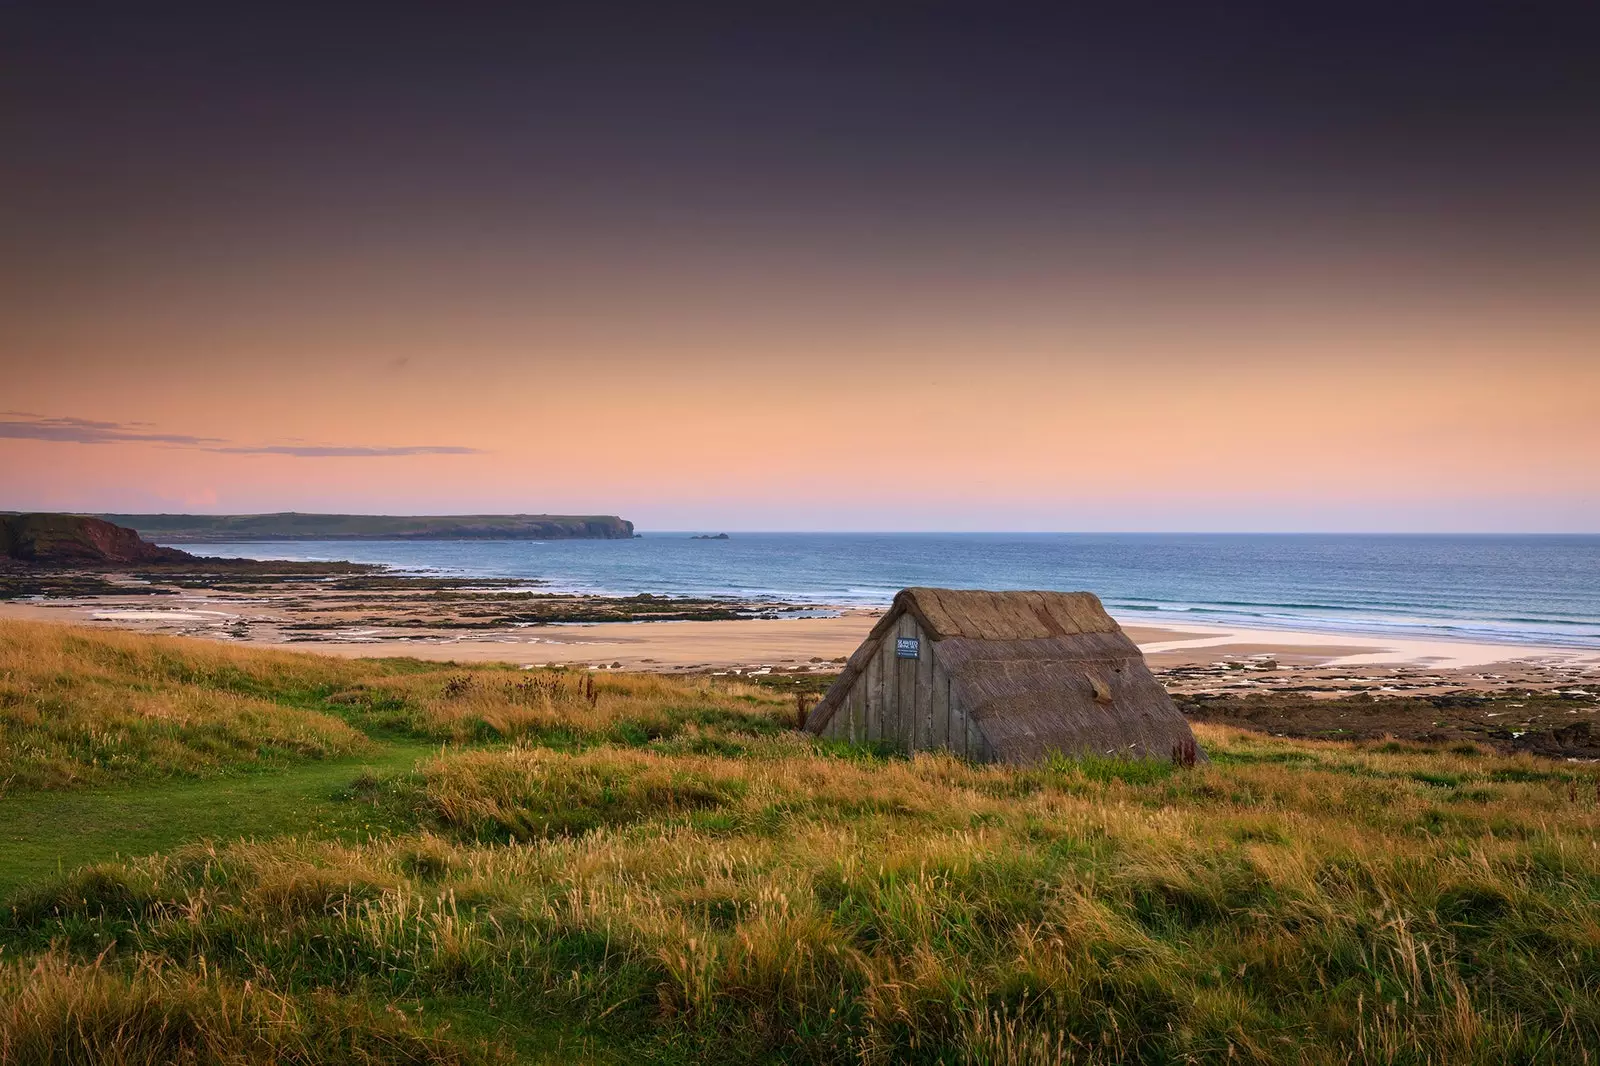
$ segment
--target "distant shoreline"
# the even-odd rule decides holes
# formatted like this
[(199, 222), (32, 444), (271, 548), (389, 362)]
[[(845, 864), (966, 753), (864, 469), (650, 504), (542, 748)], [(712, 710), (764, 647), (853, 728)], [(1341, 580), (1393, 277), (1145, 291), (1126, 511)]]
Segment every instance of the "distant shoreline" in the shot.
[(631, 539), (636, 535), (633, 523), (616, 515), (503, 514), (412, 516), (280, 512), (263, 514), (227, 515), (159, 514), (101, 514), (91, 516), (133, 529), (146, 540), (190, 544), (249, 541), (382, 540), (518, 540)]

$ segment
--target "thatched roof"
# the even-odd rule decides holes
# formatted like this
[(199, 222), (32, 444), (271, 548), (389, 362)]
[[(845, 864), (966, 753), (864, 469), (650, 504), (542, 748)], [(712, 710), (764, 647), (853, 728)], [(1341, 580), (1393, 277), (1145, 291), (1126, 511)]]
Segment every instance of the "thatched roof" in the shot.
[(1115, 633), (1121, 631), (1094, 594), (1086, 592), (1030, 591), (1003, 592), (913, 587), (898, 592), (893, 607), (874, 632), (900, 611), (909, 611), (934, 640), (960, 637), (987, 640), (1025, 640), (1094, 633)]
[(1035, 762), (1052, 752), (1166, 758), (1195, 741), (1186, 721), (1145, 664), (1142, 655), (1093, 594), (1044, 591), (1006, 592), (912, 588), (901, 591), (808, 719), (806, 728), (820, 733), (900, 617), (910, 612), (936, 646), (937, 661), (949, 675), (953, 697), (960, 699), (1002, 761)]

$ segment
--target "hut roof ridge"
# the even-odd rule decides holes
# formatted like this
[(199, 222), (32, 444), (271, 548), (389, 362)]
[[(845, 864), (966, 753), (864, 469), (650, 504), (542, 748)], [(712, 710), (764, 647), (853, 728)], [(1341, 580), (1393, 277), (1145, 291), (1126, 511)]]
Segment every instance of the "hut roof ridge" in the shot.
[(996, 591), (926, 587), (910, 587), (897, 594), (890, 615), (909, 610), (934, 640), (962, 637), (971, 639), (1013, 641), (1118, 632), (1117, 623), (1107, 614), (1099, 598), (1092, 593), (1043, 590)]

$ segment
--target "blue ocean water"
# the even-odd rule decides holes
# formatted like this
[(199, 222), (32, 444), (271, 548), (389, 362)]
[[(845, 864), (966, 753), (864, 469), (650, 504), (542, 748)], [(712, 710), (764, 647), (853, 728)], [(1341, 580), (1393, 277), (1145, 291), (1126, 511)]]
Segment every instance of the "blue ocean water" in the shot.
[(556, 590), (624, 594), (733, 595), (811, 604), (881, 605), (907, 585), (1092, 590), (1122, 621), (1193, 621), (1351, 633), (1407, 635), (1600, 649), (1600, 536), (1168, 534), (904, 534), (746, 533), (725, 541), (693, 540), (685, 533), (647, 533), (640, 539), (617, 541), (309, 541), (187, 545), (204, 554), (260, 558), (372, 562), (420, 573), (545, 579)]

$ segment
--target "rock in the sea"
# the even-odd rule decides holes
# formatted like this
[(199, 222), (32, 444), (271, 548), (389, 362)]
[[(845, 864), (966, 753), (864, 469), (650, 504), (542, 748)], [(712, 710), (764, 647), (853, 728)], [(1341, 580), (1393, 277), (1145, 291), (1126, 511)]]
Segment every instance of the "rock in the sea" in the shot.
[(134, 530), (92, 517), (54, 513), (33, 513), (0, 517), (0, 555), (20, 561), (43, 564), (117, 564), (191, 561), (194, 557), (180, 550), (158, 546), (143, 540)]

